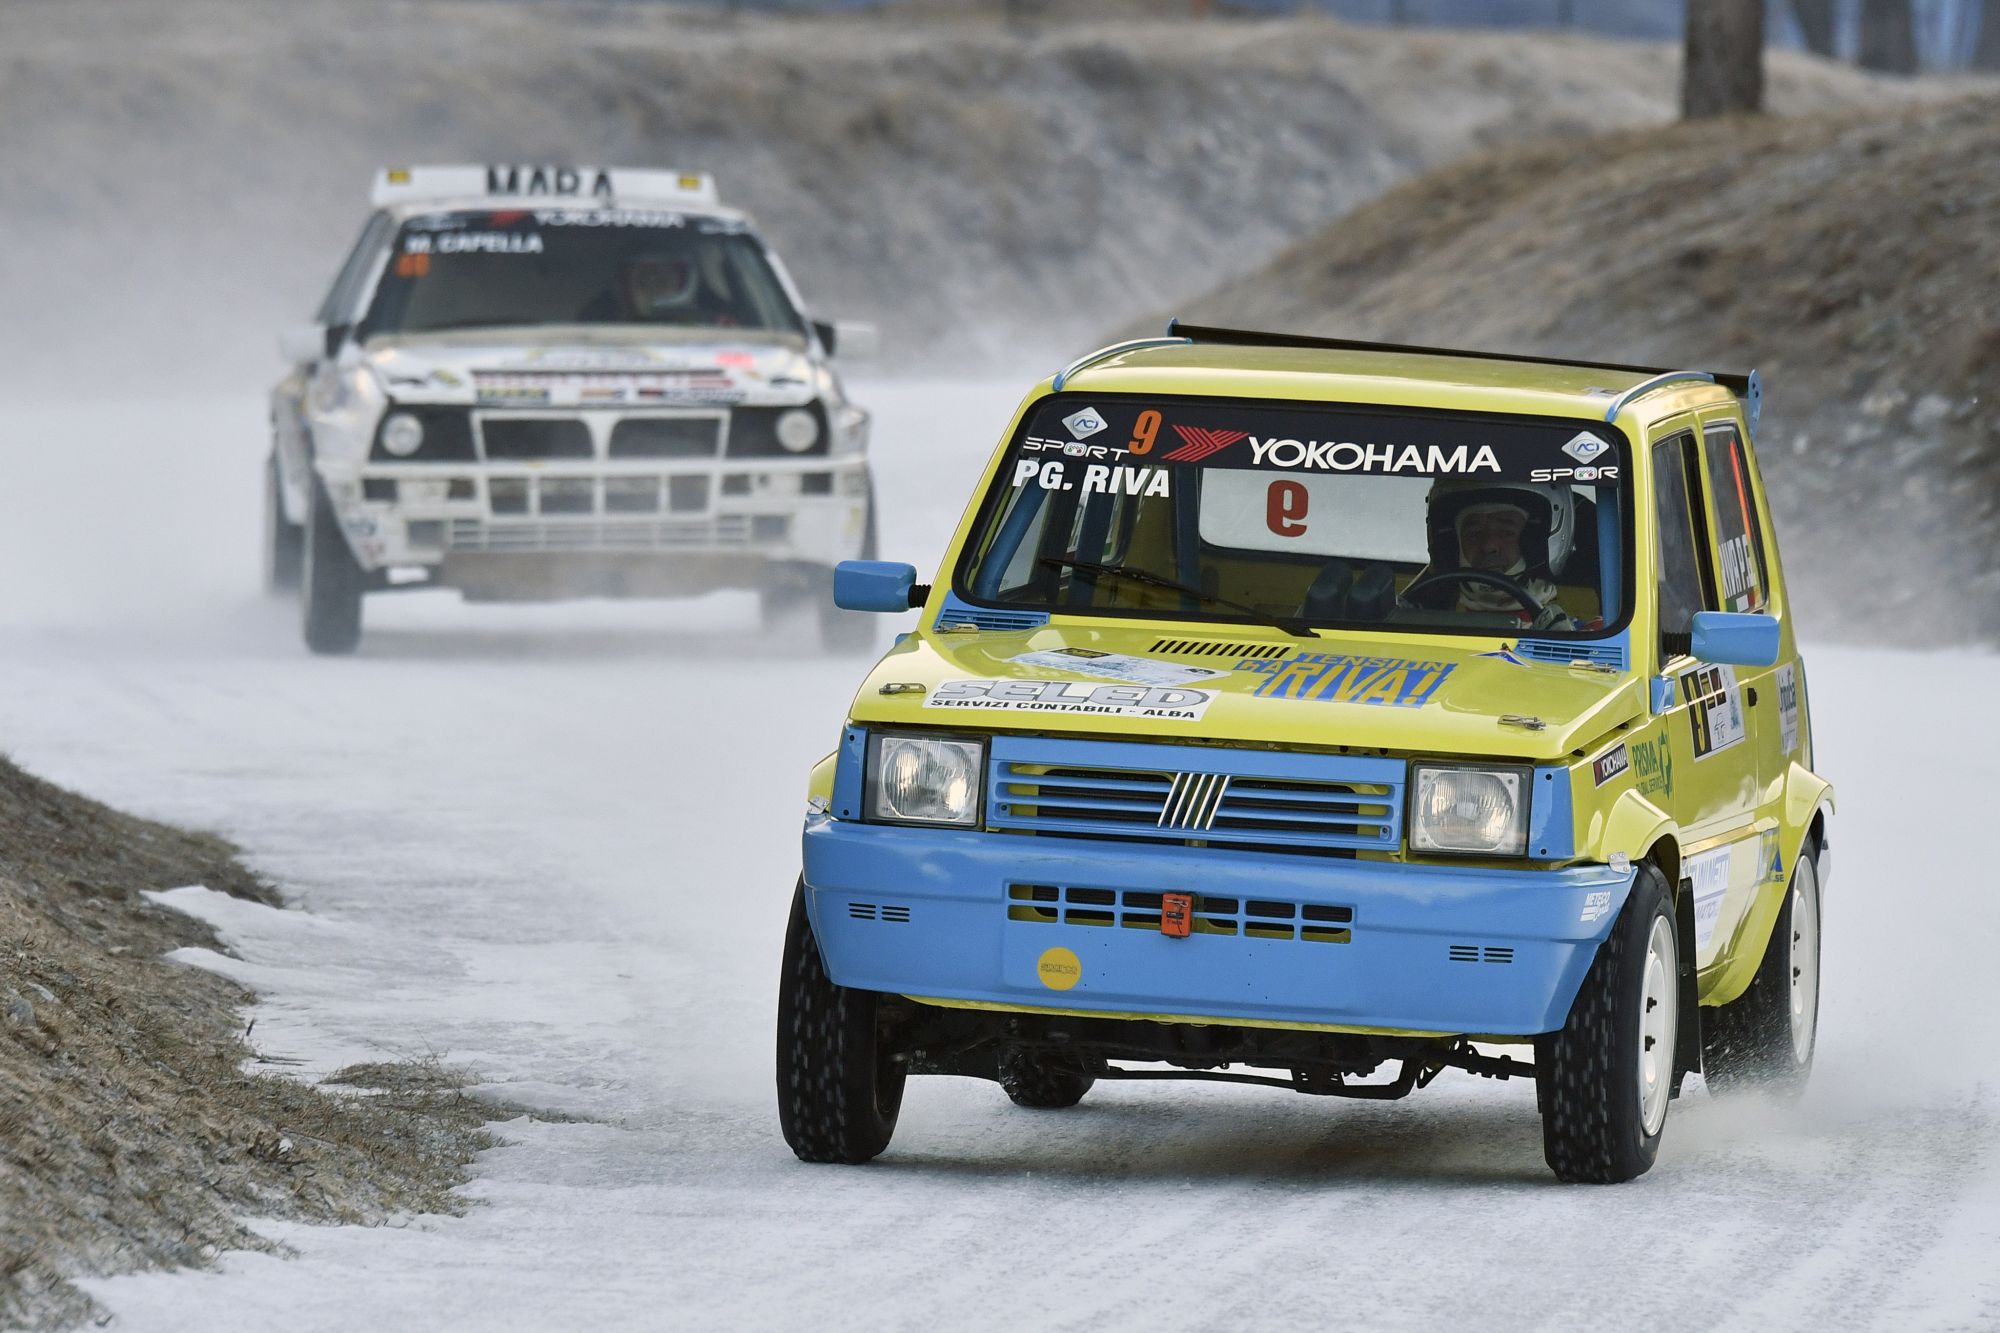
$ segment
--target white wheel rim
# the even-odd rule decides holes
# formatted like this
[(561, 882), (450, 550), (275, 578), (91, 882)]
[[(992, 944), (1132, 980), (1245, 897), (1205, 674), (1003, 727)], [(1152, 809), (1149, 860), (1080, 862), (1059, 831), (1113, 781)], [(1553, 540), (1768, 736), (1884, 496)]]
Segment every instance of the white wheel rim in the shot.
[(1819, 959), (1819, 930), (1816, 873), (1811, 861), (1802, 856), (1793, 875), (1790, 906), (1789, 991), (1790, 1029), (1795, 1062), (1802, 1066), (1812, 1055), (1816, 1031)]
[(1649, 932), (1644, 970), (1639, 1031), (1638, 1088), (1644, 1130), (1648, 1137), (1659, 1133), (1665, 1117), (1672, 1080), (1677, 1020), (1678, 982), (1677, 949), (1671, 921), (1664, 917), (1655, 917)]

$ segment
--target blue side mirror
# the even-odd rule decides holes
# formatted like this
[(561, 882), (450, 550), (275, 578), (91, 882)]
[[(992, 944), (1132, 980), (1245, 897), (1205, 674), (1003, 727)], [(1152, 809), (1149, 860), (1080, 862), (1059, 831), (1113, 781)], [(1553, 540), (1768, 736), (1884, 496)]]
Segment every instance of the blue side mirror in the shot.
[(1740, 613), (1705, 611), (1693, 615), (1691, 655), (1698, 660), (1711, 663), (1755, 667), (1775, 665), (1780, 651), (1780, 625), (1774, 616), (1758, 613)]
[(848, 611), (899, 612), (912, 608), (911, 592), (916, 576), (915, 568), (909, 564), (868, 560), (846, 560), (835, 566), (833, 594), (836, 605)]

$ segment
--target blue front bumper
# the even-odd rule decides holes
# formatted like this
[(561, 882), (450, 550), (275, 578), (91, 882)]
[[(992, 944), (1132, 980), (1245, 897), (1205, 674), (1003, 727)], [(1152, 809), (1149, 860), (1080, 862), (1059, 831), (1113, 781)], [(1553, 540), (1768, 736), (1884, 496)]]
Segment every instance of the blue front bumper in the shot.
[[(804, 878), (809, 916), (832, 980), (860, 989), (1024, 1007), (1312, 1024), (1421, 1033), (1527, 1035), (1560, 1028), (1590, 963), (1625, 901), (1633, 873), (1596, 865), (1557, 870), (1496, 870), (866, 824), (813, 815), (804, 835)], [(1194, 892), (1206, 932), (1176, 939), (1143, 926), (1148, 894)]]

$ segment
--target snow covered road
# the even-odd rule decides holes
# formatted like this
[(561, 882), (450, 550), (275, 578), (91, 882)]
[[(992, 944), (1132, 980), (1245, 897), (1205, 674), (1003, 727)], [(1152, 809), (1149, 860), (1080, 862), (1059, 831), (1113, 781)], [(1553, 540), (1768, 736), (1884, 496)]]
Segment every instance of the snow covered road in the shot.
[[(362, 654), (333, 662), (305, 655), (289, 608), (253, 595), (260, 404), (234, 401), (16, 411), (0, 418), (0, 451), (15, 482), (0, 500), (0, 746), (29, 768), (132, 811), (223, 831), (304, 911), (282, 913), (191, 891), (171, 900), (215, 922), (240, 957), (210, 961), (261, 991), (254, 1044), (313, 1073), (355, 1060), (436, 1055), (479, 1072), (486, 1096), (580, 1118), (568, 1124), (510, 1120), (476, 1169), (468, 1215), (373, 1229), (283, 1228), (298, 1258), (229, 1254), (210, 1272), (141, 1275), (88, 1284), (128, 1328), (794, 1328), (1360, 1326), (2000, 1327), (2000, 1040), (1990, 959), (2000, 911), (1980, 846), (2000, 769), (1993, 658), (1820, 648), (1809, 653), (1818, 746), (1842, 796), (1828, 898), (1821, 1047), (1814, 1088), (1800, 1109), (1712, 1101), (1696, 1083), (1675, 1108), (1657, 1169), (1624, 1188), (1563, 1188), (1543, 1168), (1532, 1088), (1451, 1074), (1406, 1102), (1382, 1105), (1201, 1085), (1103, 1085), (1071, 1113), (1027, 1113), (981, 1082), (913, 1080), (895, 1145), (869, 1168), (802, 1167), (777, 1136), (770, 1065), (776, 975), (808, 765), (831, 747), (859, 666), (794, 654), (757, 636), (750, 599), (719, 597), (692, 606), (467, 607), (435, 594), (371, 600)], [(884, 556), (931, 564), (1019, 387), (1013, 384), (878, 386)]]

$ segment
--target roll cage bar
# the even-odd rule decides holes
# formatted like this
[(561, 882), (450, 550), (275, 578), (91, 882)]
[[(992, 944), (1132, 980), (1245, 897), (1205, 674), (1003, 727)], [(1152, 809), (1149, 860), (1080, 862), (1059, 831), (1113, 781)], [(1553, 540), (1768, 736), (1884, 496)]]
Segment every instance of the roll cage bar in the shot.
[(1055, 377), (1053, 388), (1059, 391), (1067, 380), (1091, 364), (1124, 352), (1179, 342), (1222, 345), (1306, 348), (1407, 354), (1605, 370), (1646, 375), (1646, 381), (1623, 392), (1608, 408), (1604, 420), (1610, 421), (1633, 400), (1674, 383), (1707, 381), (1722, 386), (1743, 402), (1750, 432), (1754, 437), (1761, 412), (1762, 387), (1760, 375), (1754, 369), (1746, 374), (1665, 368), (1547, 356), (1467, 350), (1187, 324), (1176, 318), (1169, 320), (1165, 337), (1135, 340), (1100, 349), (1074, 361)]

